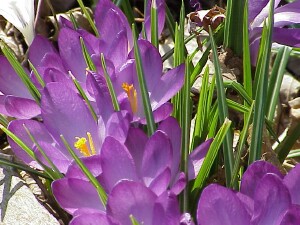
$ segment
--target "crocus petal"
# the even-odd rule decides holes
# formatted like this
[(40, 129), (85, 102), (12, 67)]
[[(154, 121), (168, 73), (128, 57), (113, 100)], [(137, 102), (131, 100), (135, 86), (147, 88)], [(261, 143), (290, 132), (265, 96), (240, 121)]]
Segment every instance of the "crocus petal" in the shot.
[(291, 225), (300, 224), (300, 206), (298, 205), (292, 205), (285, 213), (280, 223), (280, 225)]
[[(146, 134), (141, 130), (138, 128), (131, 127), (128, 132), (127, 140), (126, 140), (125, 144), (130, 152), (134, 160), (137, 171), (140, 172), (141, 170), (141, 166), (144, 153), (145, 146), (148, 140), (148, 138)], [(140, 178), (141, 176), (141, 174), (137, 174), (139, 175)]]
[(249, 197), (254, 198), (255, 192), (256, 192), (256, 188), (261, 179), (268, 173), (272, 173), (275, 174), (280, 177), (283, 178), (283, 176), (277, 168), (271, 164), (267, 162), (263, 161), (256, 161), (250, 165), (244, 174), (242, 178), (241, 185), (241, 193), (242, 193), (249, 196)]
[(161, 81), (157, 83), (152, 91), (150, 96), (152, 108), (155, 110), (156, 109), (164, 103), (171, 99), (178, 91), (182, 88), (184, 80), (184, 64), (181, 64), (181, 65), (169, 71), (161, 77)]
[(101, 153), (101, 160), (100, 160), (103, 172), (102, 176), (103, 178), (103, 182), (108, 191), (112, 190), (112, 189), (117, 182), (121, 180), (126, 179), (135, 181), (138, 180), (134, 163), (132, 157), (126, 147), (112, 137), (107, 137), (104, 142), (102, 148)]
[[(79, 33), (71, 29), (67, 28), (62, 28), (59, 33), (58, 42), (59, 47), (60, 51), (60, 55), (67, 71), (71, 71), (78, 81), (83, 82), (85, 82), (86, 78), (86, 71), (87, 65), (83, 56), (83, 55), (80, 42), (80, 37)], [(90, 54), (91, 53), (91, 47), (86, 42), (85, 44)]]
[(222, 186), (214, 184), (211, 184), (203, 190), (198, 205), (197, 214), (197, 218), (198, 224), (205, 225), (228, 225), (237, 224), (250, 225), (250, 216), (245, 209), (243, 204), (235, 194), (233, 191)]
[(6, 115), (10, 115), (9, 114), (6, 109), (5, 106), (5, 102), (6, 96), (3, 95), (2, 96), (0, 92), (0, 114)]
[[(172, 103), (168, 102), (166, 102), (158, 108), (153, 111), (153, 116), (155, 124), (156, 123), (158, 123), (164, 120), (169, 117), (172, 113), (173, 109), (173, 107)], [(133, 121), (139, 121), (139, 123), (143, 124), (147, 124), (146, 117), (145, 119), (144, 115), (140, 115), (144, 117), (140, 118), (138, 117), (134, 117)]]
[[(127, 33), (127, 38), (130, 46), (133, 46), (132, 33), (126, 17), (120, 9), (114, 4), (109, 0), (99, 0), (95, 10), (95, 23), (102, 38), (106, 40), (108, 40), (116, 36), (119, 32), (125, 28)], [(107, 16), (112, 13), (112, 11), (114, 15), (113, 17)], [(109, 34), (116, 34), (111, 36)]]
[(286, 186), (289, 190), (290, 193), (292, 197), (292, 203), (300, 205), (300, 195), (299, 191), (300, 181), (300, 164), (298, 164), (285, 176), (283, 181)]
[(40, 107), (34, 100), (30, 99), (12, 96), (7, 96), (5, 100), (5, 106), (9, 116), (10, 116), (21, 119), (29, 119), (37, 116), (41, 113), (41, 109)]
[(112, 191), (108, 198), (107, 207), (107, 214), (112, 217), (117, 219), (123, 225), (130, 225), (132, 224), (129, 218), (130, 215), (133, 215), (136, 220), (141, 224), (148, 225), (152, 225), (154, 221), (152, 221), (153, 209), (155, 201), (157, 197), (151, 190), (147, 188), (142, 184), (137, 182), (127, 181), (122, 181), (116, 185)]
[(157, 130), (160, 130), (167, 134), (171, 142), (172, 146), (172, 155), (173, 155), (172, 160), (171, 173), (172, 171), (172, 176), (173, 178), (178, 171), (180, 162), (181, 151), (180, 153), (181, 145), (181, 129), (176, 119), (172, 117), (169, 117), (163, 121), (162, 122), (159, 126)]
[(282, 180), (279, 176), (270, 173), (263, 176), (260, 180), (257, 185), (252, 186), (253, 190), (255, 191), (254, 196), (254, 212), (251, 220), (251, 224), (256, 225), (277, 224), (280, 220), (284, 212), (288, 209), (291, 204), (291, 198), (288, 190), (284, 184), (283, 184)]
[[(58, 168), (62, 173), (66, 172), (66, 169), (70, 162), (66, 156), (62, 153), (60, 148), (55, 142), (46, 129), (43, 123), (33, 120), (14, 120), (9, 123), (8, 129), (20, 138), (25, 144), (33, 149), (37, 149), (35, 145), (25, 130), (24, 124), (31, 134), (37, 141), (46, 154), (53, 162)], [(33, 159), (28, 156), (22, 148), (9, 138), (9, 142), (15, 154), (26, 163), (35, 166), (36, 164)], [(45, 163), (45, 159), (40, 157), (40, 154), (35, 153), (41, 161)], [(37, 167), (40, 168), (40, 166)]]
[(75, 214), (73, 218), (70, 222), (70, 225), (100, 225), (98, 224), (105, 225), (121, 225), (112, 218), (108, 216), (104, 213), (100, 211), (96, 210), (88, 209), (79, 209), (73, 214)]
[(188, 167), (188, 174), (189, 180), (195, 179), (198, 174), (203, 163), (205, 157), (212, 141), (212, 139), (209, 139), (200, 145), (195, 149), (192, 152), (189, 156)]
[(34, 0), (11, 0), (7, 1), (3, 1), (1, 2), (0, 13), (3, 17), (15, 26), (23, 35), (27, 44), (30, 45), (32, 42), (34, 38)]
[(169, 168), (166, 168), (165, 170), (154, 179), (152, 181), (149, 185), (149, 187), (155, 194), (159, 196), (160, 195), (167, 190), (170, 180), (171, 176), (171, 173)]
[[(86, 167), (87, 167), (94, 177), (96, 177), (96, 178), (102, 174), (102, 170), (100, 162), (100, 155), (92, 155), (94, 156), (81, 158), (81, 160)], [(88, 181), (88, 179), (81, 169), (80, 169), (78, 165), (74, 160), (69, 166), (67, 171), (66, 173), (66, 177), (69, 178), (76, 178)]]
[(46, 53), (56, 53), (57, 55), (57, 51), (48, 39), (40, 35), (36, 35), (29, 49), (28, 57), (32, 64), (36, 67), (40, 66), (40, 64)]
[(274, 27), (273, 30), (273, 41), (278, 43), (280, 44), (287, 45), (293, 47), (300, 47), (300, 30), (298, 29), (280, 28)]
[(292, 24), (299, 23), (300, 23), (300, 19), (299, 15), (300, 11), (300, 1), (298, 0), (277, 8), (274, 12), (274, 27), (281, 27)]
[(168, 137), (162, 132), (160, 131), (156, 131), (150, 138), (145, 147), (144, 154), (142, 162), (142, 175), (144, 179), (145, 184), (148, 185), (167, 168), (171, 168), (172, 152), (172, 148), (171, 143)]
[(177, 195), (185, 188), (186, 182), (186, 177), (184, 173), (182, 172), (180, 172), (175, 179), (171, 184), (172, 185), (170, 190), (173, 194)]
[(160, 35), (161, 34), (164, 27), (165, 19), (165, 0), (149, 0), (148, 3), (146, 10), (145, 19), (145, 29), (148, 42), (149, 41), (151, 41), (151, 7), (155, 8), (157, 11), (158, 31), (158, 35)]
[(30, 93), (19, 77), (14, 70), (8, 61), (4, 56), (0, 56), (0, 66), (1, 64), (0, 71), (0, 91), (5, 95), (11, 95), (19, 97), (33, 99)]
[(90, 208), (99, 210), (104, 212), (104, 207), (100, 200), (100, 199), (95, 187), (89, 182), (81, 179), (71, 178), (64, 178), (57, 180), (52, 183), (52, 188), (53, 194), (58, 202), (62, 208), (66, 210), (68, 213), (73, 214), (77, 209), (84, 208)]
[(97, 125), (85, 103), (75, 92), (67, 87), (62, 83), (48, 83), (42, 93), (41, 104), (42, 111), (42, 115), (44, 123), (49, 131), (58, 142), (60, 142), (60, 135), (62, 134), (70, 145), (74, 144), (76, 140), (76, 137), (86, 137), (88, 131), (92, 136), (95, 147), (96, 152), (98, 152), (100, 147), (101, 141), (98, 135), (98, 129)]
[[(269, 2), (269, 0), (252, 0), (248, 2), (248, 14), (249, 22), (253, 21), (255, 17), (262, 13), (261, 17), (266, 18), (268, 14), (268, 11), (269, 7), (266, 7)], [(279, 0), (275, 0), (274, 5), (275, 3), (275, 9), (279, 2), (280, 2)]]

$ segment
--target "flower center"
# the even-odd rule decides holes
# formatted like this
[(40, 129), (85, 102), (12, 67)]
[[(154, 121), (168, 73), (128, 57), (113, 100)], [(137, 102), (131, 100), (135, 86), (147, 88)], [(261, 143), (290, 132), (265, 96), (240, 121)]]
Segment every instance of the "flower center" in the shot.
[(137, 93), (136, 89), (134, 88), (133, 84), (129, 85), (128, 83), (124, 83), (123, 82), (122, 87), (126, 93), (128, 97), (133, 114), (134, 112), (135, 114), (138, 110)]
[(85, 156), (91, 156), (96, 154), (96, 153), (92, 137), (90, 133), (88, 131), (87, 134), (88, 141), (89, 147), (87, 144), (87, 139), (83, 137), (74, 137), (78, 140), (74, 143), (74, 147), (79, 150), (82, 155)]

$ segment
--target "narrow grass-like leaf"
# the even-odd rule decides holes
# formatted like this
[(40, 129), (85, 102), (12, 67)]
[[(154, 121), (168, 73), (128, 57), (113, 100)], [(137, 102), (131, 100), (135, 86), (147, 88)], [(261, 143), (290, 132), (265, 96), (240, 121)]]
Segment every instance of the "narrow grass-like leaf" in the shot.
[(75, 30), (76, 30), (80, 27), (79, 26), (72, 12), (72, 10), (70, 10), (69, 16), (71, 21), (73, 25)]
[(27, 88), (30, 93), (37, 103), (38, 104), (40, 104), (41, 93), (40, 92), (30, 79), (22, 66), (18, 61), (17, 59), (11, 50), (6, 44), (4, 41), (0, 40), (1, 45), (1, 49), (3, 53), (8, 60), (11, 65), (24, 84)]
[(157, 49), (158, 47), (158, 29), (158, 18), (157, 11), (156, 0), (150, 0), (152, 1), (151, 6), (151, 13), (150, 17), (151, 21), (151, 42)]
[[(244, 87), (248, 95), (252, 98), (252, 79), (251, 66), (250, 51), (249, 40), (248, 21), (248, 0), (245, 0), (244, 12), (243, 19), (243, 81)], [(249, 102), (245, 102), (245, 104), (249, 106), (250, 105)]]
[(245, 88), (239, 83), (235, 81), (232, 81), (228, 82), (224, 82), (224, 87), (227, 88), (231, 88), (237, 92), (244, 100), (244, 102), (245, 100), (248, 106), (250, 106), (251, 105), (253, 100), (252, 99), (248, 94)]
[(116, 6), (120, 7), (123, 1), (124, 0), (113, 0), (113, 2)]
[(208, 83), (209, 73), (209, 67), (207, 66), (204, 73), (203, 78), (201, 82), (201, 86), (197, 111), (196, 115), (195, 126), (192, 139), (191, 149), (193, 149), (200, 144), (204, 137), (203, 138), (202, 134), (204, 127), (205, 122), (207, 117), (206, 112), (208, 94), (209, 82)]
[(35, 67), (31, 62), (32, 61), (28, 60), (29, 65), (31, 69), (32, 70), (34, 75), (39, 83), (42, 87), (45, 87), (45, 83), (41, 76)]
[(84, 5), (83, 1), (81, 0), (77, 0), (78, 3), (83, 13), (86, 17), (88, 21), (96, 36), (98, 37), (100, 36), (97, 28), (90, 14)]
[[(121, 5), (120, 3), (121, 8), (126, 16), (129, 24), (135, 24), (135, 18), (131, 5), (129, 0), (122, 0)], [(138, 32), (136, 28), (136, 25), (135, 28), (135, 32)]]
[(283, 163), (286, 158), (297, 140), (300, 138), (300, 123), (289, 129), (286, 136), (280, 144), (276, 147), (275, 152), (277, 153), (279, 161), (282, 163)]
[(10, 166), (10, 167), (24, 171), (29, 172), (27, 173), (33, 174), (40, 177), (50, 180), (54, 180), (50, 176), (45, 173), (38, 171), (26, 165), (20, 164), (16, 162), (10, 161), (1, 157), (1, 154), (0, 156), (0, 165)]
[(256, 160), (261, 158), (263, 132), (264, 126), (266, 106), (265, 102), (267, 97), (268, 78), (270, 57), (271, 52), (272, 36), (272, 32), (274, 17), (273, 19), (274, 4), (274, 0), (270, 0), (270, 6), (269, 15), (267, 24), (264, 25), (261, 40), (258, 59), (257, 68), (255, 74), (255, 85), (256, 89), (255, 94), (255, 100), (253, 120), (253, 130), (251, 138), (248, 163), (250, 164)]
[(50, 166), (51, 169), (52, 167), (53, 173), (51, 170), (51, 174), (52, 176), (55, 180), (58, 179), (63, 178), (63, 176), (58, 169), (54, 163), (52, 162), (44, 151), (34, 137), (24, 123), (23, 126), (26, 132), (30, 138), (32, 142), (36, 145), (37, 148), (44, 158), (48, 163)]
[(97, 191), (104, 208), (106, 208), (107, 199), (107, 195), (105, 192), (105, 191), (101, 185), (98, 181), (93, 175), (89, 169), (85, 166), (81, 160), (76, 154), (64, 137), (63, 135), (60, 135), (60, 137), (66, 148), (73, 158), (77, 164), (89, 180), (94, 186), (95, 187)]
[[(181, 169), (188, 177), (188, 158), (189, 154), (190, 134), (191, 112), (191, 108), (190, 87), (190, 76), (189, 63), (189, 59), (186, 59), (185, 68), (185, 79), (182, 96), (183, 96), (183, 107), (181, 108), (183, 117), (182, 118), (182, 122), (181, 126), (182, 130), (181, 154)], [(189, 192), (187, 188), (183, 190), (181, 202), (181, 208), (184, 212), (188, 210), (188, 196)]]
[(197, 63), (193, 72), (191, 75), (191, 83), (194, 83), (197, 77), (200, 73), (206, 64), (208, 60), (208, 57), (210, 53), (211, 47), (209, 44), (206, 49), (203, 53), (200, 59)]
[(135, 27), (133, 23), (132, 31), (133, 29), (134, 48), (134, 53), (135, 57), (136, 67), (140, 89), (142, 97), (143, 104), (145, 116), (146, 116), (148, 134), (149, 136), (153, 134), (155, 131), (155, 124), (152, 110), (148, 92), (147, 85), (145, 80), (144, 71), (141, 58), (139, 47), (137, 41), (137, 35), (134, 31), (135, 31)]
[[(228, 118), (228, 108), (226, 100), (225, 92), (222, 75), (218, 57), (216, 46), (213, 37), (211, 28), (209, 28), (211, 41), (213, 56), (215, 69), (216, 81), (216, 85), (218, 98), (217, 98), (220, 123), (224, 123), (225, 119)], [(232, 138), (232, 133), (228, 132), (224, 140), (223, 145), (224, 159), (225, 169), (226, 185), (229, 186), (233, 168), (233, 156), (232, 145), (233, 147)]]
[(139, 225), (139, 223), (133, 215), (129, 215), (130, 219), (132, 225)]
[(280, 89), (286, 67), (292, 48), (285, 46), (281, 48), (277, 54), (272, 70), (270, 77), (268, 86), (267, 105), (267, 111), (266, 116), (269, 121), (273, 121), (276, 107), (278, 102)]
[(0, 124), (5, 127), (7, 127), (9, 122), (4, 116), (0, 114)]
[(231, 179), (230, 186), (231, 187), (233, 188), (235, 183), (237, 182), (238, 173), (240, 166), (240, 162), (243, 150), (244, 150), (245, 143), (247, 138), (247, 134), (249, 130), (249, 128), (251, 121), (253, 113), (254, 103), (254, 101), (253, 101), (251, 106), (249, 112), (245, 114), (245, 119), (243, 128), (240, 135), (238, 144), (237, 149), (237, 153), (236, 153), (234, 166)]
[(109, 90), (113, 105), (115, 111), (120, 111), (120, 108), (115, 91), (109, 75), (108, 75), (105, 59), (103, 54), (102, 52), (100, 56), (101, 58), (101, 62), (105, 77), (105, 78), (107, 85), (107, 86)]
[(166, 4), (166, 9), (165, 7), (166, 13), (166, 23), (170, 33), (170, 35), (173, 41), (175, 41), (175, 21), (171, 12), (168, 6)]
[(93, 118), (96, 122), (98, 122), (98, 118), (96, 113), (92, 105), (91, 104), (90, 100), (89, 100), (80, 84), (72, 74), (70, 74), (73, 82), (81, 96), (83, 98), (87, 105), (89, 110), (90, 111)]
[(209, 148), (208, 153), (207, 153), (199, 172), (195, 180), (192, 190), (198, 189), (202, 189), (208, 176), (213, 164), (216, 157), (219, 149), (221, 145), (225, 140), (226, 135), (229, 131), (231, 125), (231, 121), (226, 118), (223, 124), (220, 128)]
[(86, 46), (82, 37), (80, 37), (80, 42), (83, 55), (88, 68), (91, 71), (96, 71), (96, 67), (93, 61), (92, 60), (92, 59), (87, 50)]
[(300, 157), (300, 149), (296, 149), (298, 150), (291, 150), (287, 157), (286, 156), (287, 159), (292, 158)]
[(248, 113), (249, 111), (249, 107), (246, 106), (238, 103), (230, 99), (226, 99), (226, 101), (229, 108), (230, 106), (230, 108), (242, 113)]
[(219, 114), (217, 108), (217, 106), (214, 111), (211, 111), (215, 113), (212, 113), (212, 115), (211, 119), (209, 123), (209, 128), (207, 138), (214, 138), (215, 136), (218, 123), (219, 118)]

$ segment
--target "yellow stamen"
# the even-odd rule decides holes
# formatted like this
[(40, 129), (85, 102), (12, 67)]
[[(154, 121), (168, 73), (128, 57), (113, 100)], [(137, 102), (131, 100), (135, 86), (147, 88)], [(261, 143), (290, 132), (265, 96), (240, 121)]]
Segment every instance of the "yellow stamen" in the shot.
[(74, 147), (79, 150), (82, 154), (84, 156), (91, 156), (96, 154), (95, 148), (91, 134), (88, 132), (87, 131), (87, 136), (89, 144), (89, 147), (87, 144), (87, 139), (83, 137), (79, 138), (80, 137), (74, 137), (78, 140), (74, 143)]
[(132, 83), (130, 86), (128, 83), (124, 83), (123, 82), (122, 87), (126, 93), (131, 106), (132, 112), (135, 113), (138, 111), (137, 98), (137, 92)]
[(76, 137), (77, 141), (74, 143), (74, 147), (80, 151), (84, 156), (91, 156), (91, 154), (86, 143), (87, 139), (82, 137), (83, 138)]
[(91, 134), (88, 132), (87, 131), (87, 135), (89, 143), (89, 144), (91, 151), (92, 155), (95, 155), (96, 153), (95, 148)]

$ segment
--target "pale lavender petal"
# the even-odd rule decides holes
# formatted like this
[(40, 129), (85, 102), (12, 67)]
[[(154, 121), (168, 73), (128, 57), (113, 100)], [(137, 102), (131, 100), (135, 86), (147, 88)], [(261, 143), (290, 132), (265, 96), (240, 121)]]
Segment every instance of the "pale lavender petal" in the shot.
[(105, 210), (103, 205), (100, 199), (95, 187), (89, 182), (81, 179), (71, 178), (64, 178), (57, 180), (52, 183), (52, 188), (53, 194), (55, 198), (62, 208), (68, 212), (68, 213), (72, 214), (78, 209), (83, 208), (87, 208), (96, 209), (101, 211)]
[(232, 190), (226, 188), (222, 186), (215, 184), (211, 184), (203, 190), (198, 204), (197, 215), (197, 221), (199, 225), (230, 225), (237, 224), (246, 225), (250, 225), (250, 216), (242, 203)]
[(0, 66), (1, 64), (0, 71), (0, 92), (1, 92), (5, 95), (11, 95), (24, 98), (33, 99), (33, 98), (28, 90), (21, 80), (12, 67), (8, 61), (4, 56), (0, 56)]
[(249, 215), (252, 215), (254, 210), (254, 200), (248, 196), (241, 193), (240, 192), (236, 192), (236, 195), (243, 204)]
[(87, 132), (89, 132), (92, 136), (95, 147), (96, 152), (98, 152), (100, 147), (101, 142), (100, 138), (98, 134), (98, 127), (96, 122), (93, 118), (83, 99), (79, 97), (79, 95), (72, 90), (67, 87), (62, 83), (48, 83), (42, 93), (41, 103), (42, 113), (43, 120), (45, 125), (49, 131), (58, 142), (60, 142), (60, 135), (62, 134), (71, 146), (77, 141), (76, 137), (83, 137), (87, 138)]
[(159, 196), (160, 195), (168, 189), (169, 184), (171, 176), (171, 173), (169, 168), (166, 168), (165, 171), (164, 171), (160, 174), (154, 179), (151, 182), (148, 186), (155, 194)]
[(258, 184), (265, 175), (269, 173), (276, 174), (278, 177), (283, 178), (283, 176), (277, 168), (270, 163), (269, 163), (265, 161), (257, 161), (253, 163), (247, 168), (247, 169), (242, 178), (241, 185), (241, 193), (242, 193), (249, 196), (249, 197), (254, 198), (255, 192), (256, 192), (256, 188)]
[[(86, 71), (87, 65), (83, 56), (83, 55), (80, 42), (80, 37), (79, 33), (71, 29), (67, 28), (62, 28), (59, 33), (58, 42), (59, 47), (60, 51), (60, 55), (67, 71), (71, 71), (78, 81), (83, 82), (85, 82), (86, 78)], [(87, 49), (91, 54), (91, 47), (87, 44), (89, 43), (85, 43)]]
[(165, 19), (165, 0), (149, 0), (148, 3), (145, 16), (145, 29), (148, 42), (149, 41), (151, 41), (151, 10), (152, 2), (154, 2), (157, 10), (158, 31), (158, 35), (160, 35), (162, 32), (164, 27)]
[(300, 164), (298, 164), (284, 177), (283, 182), (289, 190), (290, 193), (292, 198), (292, 203), (300, 205), (300, 194), (299, 190), (300, 184)]
[(7, 111), (10, 116), (21, 119), (29, 119), (37, 116), (40, 115), (41, 111), (41, 109), (40, 107), (34, 100), (30, 99), (12, 96), (7, 96), (5, 100), (5, 107)]
[[(266, 6), (269, 2), (269, 0), (252, 0), (248, 2), (248, 14), (249, 22), (253, 21), (255, 17), (262, 13), (261, 17), (265, 16), (264, 17), (264, 18), (267, 17), (268, 13), (268, 8), (270, 7), (265, 8)], [(275, 9), (279, 2), (280, 2), (279, 0), (275, 0)]]
[(109, 136), (113, 137), (117, 140), (122, 143), (124, 143), (127, 137), (128, 131), (130, 126), (130, 122), (131, 116), (127, 111), (122, 111), (118, 112), (114, 112), (109, 119), (106, 124), (106, 135)]
[(299, 23), (300, 23), (300, 19), (299, 15), (300, 11), (300, 1), (298, 0), (277, 8), (274, 12), (274, 27), (281, 27), (292, 24)]
[[(94, 156), (81, 158), (81, 160), (86, 167), (87, 167), (94, 177), (96, 177), (96, 178), (102, 174), (102, 170), (100, 162), (100, 155), (92, 155)], [(68, 178), (76, 178), (88, 181), (88, 179), (81, 169), (80, 169), (78, 165), (74, 160), (69, 166), (65, 176)]]
[(103, 173), (102, 175), (103, 179), (103, 183), (109, 192), (112, 189), (118, 181), (126, 179), (127, 180), (131, 180), (136, 181), (138, 179), (135, 166), (132, 157), (126, 147), (112, 137), (107, 137), (104, 142), (102, 146), (101, 154), (101, 158), (100, 160)]
[(133, 215), (137, 221), (141, 224), (143, 222), (144, 225), (152, 225), (154, 221), (152, 221), (153, 210), (155, 202), (157, 196), (148, 188), (147, 188), (142, 184), (137, 182), (127, 181), (122, 181), (116, 185), (112, 191), (108, 198), (107, 207), (107, 214), (112, 217), (117, 219), (123, 225), (131, 225), (132, 223), (130, 222), (129, 215)]
[[(158, 50), (149, 42), (145, 40), (139, 40), (138, 42), (138, 46), (140, 50), (140, 53), (144, 72), (144, 76), (146, 81), (148, 91), (151, 93), (155, 89), (157, 85), (159, 85), (161, 79), (163, 66), (162, 59)], [(132, 50), (129, 54), (129, 58), (135, 58), (134, 55), (134, 50)], [(135, 82), (135, 86), (139, 87), (138, 86), (138, 81), (136, 77)], [(164, 90), (160, 90), (160, 92), (166, 91)], [(163, 75), (166, 76), (167, 74)]]
[(288, 190), (283, 183), (281, 178), (275, 174), (268, 173), (255, 185), (252, 187), (254, 191), (254, 212), (251, 220), (251, 224), (260, 225), (272, 224), (276, 224), (282, 216), (284, 212), (288, 209), (291, 204), (291, 198)]
[(5, 102), (6, 96), (2, 95), (1, 96), (1, 91), (0, 93), (0, 114), (6, 115), (10, 115), (9, 114), (6, 109), (5, 106)]
[(181, 129), (176, 119), (172, 117), (168, 117), (167, 119), (163, 120), (157, 129), (162, 131), (167, 134), (171, 142), (172, 146), (172, 153), (173, 157), (172, 158), (172, 162), (171, 171), (172, 179), (174, 179), (179, 169), (181, 153)]
[(148, 140), (148, 138), (147, 136), (141, 129), (137, 128), (131, 127), (128, 132), (127, 140), (126, 140), (125, 144), (130, 152), (134, 160), (134, 161), (139, 177), (141, 177), (140, 170), (141, 172), (141, 166), (144, 153), (145, 146)]
[(300, 29), (299, 29), (279, 28), (275, 27), (273, 29), (273, 41), (276, 42), (280, 44), (287, 45), (293, 47), (300, 47)]
[(190, 214), (188, 213), (184, 213), (181, 217), (180, 221), (180, 225), (195, 225), (195, 223), (194, 223), (192, 218)]
[(181, 64), (181, 65), (169, 71), (161, 77), (161, 80), (155, 84), (154, 88), (152, 91), (150, 96), (152, 109), (156, 109), (164, 103), (171, 99), (182, 87), (184, 82), (184, 64)]
[(285, 213), (280, 223), (280, 225), (293, 225), (300, 224), (300, 206), (298, 205), (292, 205)]
[(40, 35), (36, 35), (32, 43), (29, 48), (29, 51), (28, 55), (29, 59), (34, 66), (36, 67), (40, 66), (41, 62), (47, 53), (56, 53), (57, 55), (57, 50), (55, 49), (53, 44), (46, 38)]
[(171, 184), (171, 190), (170, 190), (173, 194), (177, 195), (185, 188), (186, 184), (186, 178), (184, 173), (183, 172), (179, 172), (181, 173), (178, 173), (176, 178), (175, 179)]
[[(158, 108), (153, 111), (154, 122), (157, 123), (161, 122), (162, 121), (171, 116), (173, 110), (173, 106), (172, 103), (168, 102), (166, 102)], [(147, 124), (147, 122), (144, 113), (140, 113), (139, 116), (134, 116), (133, 122), (134, 121), (139, 121), (139, 123), (143, 124)], [(140, 116), (142, 117), (139, 117)]]
[[(132, 33), (127, 18), (119, 8), (109, 0), (99, 0), (95, 10), (95, 17), (94, 15), (96, 25), (100, 34), (100, 37), (106, 40), (111, 39), (111, 37), (115, 37), (115, 35), (111, 36), (108, 34), (117, 34), (122, 30), (125, 28), (127, 33), (127, 38), (130, 46), (133, 46)], [(113, 17), (107, 16), (113, 14), (114, 16)]]
[(168, 137), (164, 133), (160, 131), (156, 131), (149, 139), (145, 147), (144, 154), (142, 162), (142, 174), (145, 184), (148, 186), (152, 181), (154, 179), (158, 176), (167, 168), (171, 168), (172, 158), (172, 148), (171, 143)]
[(73, 218), (70, 222), (70, 225), (114, 225), (122, 225), (120, 224), (108, 216), (103, 212), (90, 209), (86, 209), (84, 210), (80, 209), (75, 212), (76, 216), (75, 214)]
[(189, 156), (188, 161), (188, 179), (190, 180), (195, 179), (199, 172), (211, 143), (213, 139), (209, 139), (197, 147), (192, 152)]

